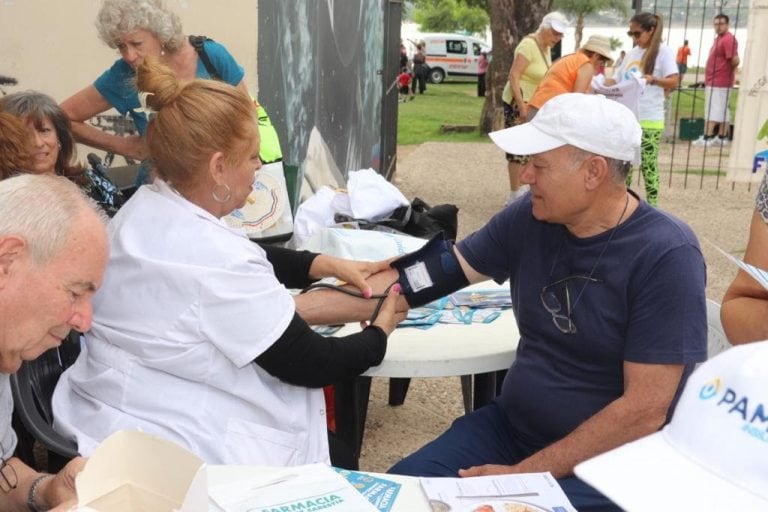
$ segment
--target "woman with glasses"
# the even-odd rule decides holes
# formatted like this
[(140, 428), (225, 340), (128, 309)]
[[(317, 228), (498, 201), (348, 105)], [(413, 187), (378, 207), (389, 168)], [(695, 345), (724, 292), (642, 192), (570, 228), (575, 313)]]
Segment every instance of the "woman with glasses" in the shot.
[[(664, 130), (664, 105), (666, 92), (678, 86), (678, 71), (674, 53), (668, 46), (662, 45), (663, 19), (661, 14), (647, 13), (638, 13), (630, 19), (628, 35), (633, 39), (635, 47), (628, 51), (620, 67), (616, 70), (614, 79), (606, 80), (606, 86), (632, 78), (632, 75), (641, 75), (647, 82), (639, 101), (638, 116), (642, 130), (641, 159), (641, 170), (645, 186), (647, 203), (657, 206), (659, 184), (658, 163), (659, 144)], [(626, 183), (631, 186), (633, 170), (630, 170)]]
[(577, 52), (563, 57), (554, 63), (537, 88), (529, 102), (528, 109), (527, 121), (531, 120), (546, 101), (558, 95), (571, 92), (584, 93), (590, 92), (592, 79), (604, 65), (613, 61), (609, 38), (593, 34)]
[[(536, 32), (525, 37), (519, 42), (515, 50), (514, 58), (502, 96), (504, 112), (504, 123), (505, 129), (526, 121), (528, 113), (528, 102), (539, 84), (551, 66), (551, 48), (561, 40), (569, 25), (564, 15), (558, 12), (552, 12), (545, 16)], [(507, 154), (508, 170), (510, 192), (506, 202), (508, 204), (523, 195), (528, 188), (521, 188), (519, 174), (523, 166), (528, 161), (526, 156)]]

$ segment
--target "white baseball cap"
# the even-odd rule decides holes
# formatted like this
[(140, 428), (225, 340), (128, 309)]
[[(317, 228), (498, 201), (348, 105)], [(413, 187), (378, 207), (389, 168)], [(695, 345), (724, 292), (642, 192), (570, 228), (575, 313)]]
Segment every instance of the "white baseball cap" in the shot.
[(633, 112), (623, 105), (600, 95), (575, 93), (566, 93), (554, 97), (546, 102), (531, 121), (517, 126), (489, 133), (494, 143), (507, 153), (519, 155), (531, 155), (549, 151), (568, 144), (592, 153), (638, 165), (640, 158), (641, 128)]
[(690, 377), (670, 423), (659, 432), (600, 455), (576, 466), (575, 472), (578, 477), (596, 488), (622, 508), (632, 511), (749, 511), (768, 510), (768, 340), (730, 348), (699, 367)]
[(544, 16), (540, 25), (544, 27), (549, 27), (559, 33), (564, 34), (570, 26), (569, 22), (565, 16), (561, 12), (554, 11)]

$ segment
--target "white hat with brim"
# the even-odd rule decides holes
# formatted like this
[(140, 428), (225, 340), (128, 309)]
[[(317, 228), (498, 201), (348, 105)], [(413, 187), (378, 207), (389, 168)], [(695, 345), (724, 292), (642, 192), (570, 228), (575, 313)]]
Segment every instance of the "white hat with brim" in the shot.
[(768, 340), (732, 347), (704, 363), (692, 373), (676, 407), (671, 421), (663, 430), (600, 455), (575, 466), (575, 474), (624, 509), (632, 511), (768, 511), (768, 356)]
[(768, 510), (768, 502), (748, 490), (724, 480), (678, 452), (664, 438), (664, 433), (660, 432), (605, 453), (576, 466), (575, 472), (578, 477), (598, 490), (621, 508), (630, 511), (676, 512), (688, 510), (695, 511), (747, 511)]
[(599, 95), (575, 93), (566, 93), (554, 97), (546, 102), (531, 121), (517, 126), (489, 133), (494, 143), (509, 154), (522, 155), (535, 155), (566, 145), (570, 145), (592, 153), (621, 161), (626, 161), (635, 164), (639, 163), (641, 135), (641, 128), (634, 114), (624, 105)]
[(582, 47), (582, 49), (594, 52), (609, 60), (608, 65), (611, 65), (613, 61), (612, 52), (610, 45), (610, 41), (607, 37), (598, 35), (592, 35)]

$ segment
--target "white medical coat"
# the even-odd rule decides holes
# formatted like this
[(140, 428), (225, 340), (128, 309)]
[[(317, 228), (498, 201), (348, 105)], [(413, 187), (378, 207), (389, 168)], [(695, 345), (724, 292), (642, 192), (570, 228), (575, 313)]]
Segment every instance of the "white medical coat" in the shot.
[(56, 430), (76, 439), (81, 454), (88, 456), (106, 436), (121, 429), (140, 429), (179, 443), (212, 464), (293, 465), (329, 461), (323, 391), (286, 384), (251, 362), (273, 344), (287, 328), (295, 312), (293, 298), (278, 281), (262, 249), (242, 234), (184, 198), (159, 179), (154, 185), (141, 187), (109, 224), (110, 256), (104, 283), (94, 299), (94, 325), (85, 338), (85, 348), (75, 364), (62, 375), (53, 398)]

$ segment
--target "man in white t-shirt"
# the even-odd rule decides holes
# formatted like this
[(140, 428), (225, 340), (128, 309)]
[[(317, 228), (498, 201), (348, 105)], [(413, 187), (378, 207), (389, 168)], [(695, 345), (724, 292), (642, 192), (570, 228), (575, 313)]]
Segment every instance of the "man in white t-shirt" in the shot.
[(20, 175), (0, 182), (0, 510), (65, 510), (76, 501), (74, 477), (84, 464), (83, 458), (76, 458), (56, 475), (39, 473), (14, 456), (17, 439), (11, 425), (13, 406), (9, 380), (25, 361), (33, 360), (49, 349), (58, 346), (72, 329), (82, 332), (90, 328), (92, 317), (91, 297), (101, 284), (108, 252), (105, 228), (106, 216), (71, 182), (65, 178), (40, 175)]

